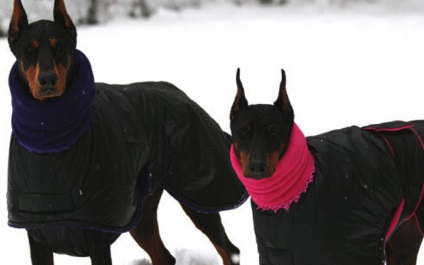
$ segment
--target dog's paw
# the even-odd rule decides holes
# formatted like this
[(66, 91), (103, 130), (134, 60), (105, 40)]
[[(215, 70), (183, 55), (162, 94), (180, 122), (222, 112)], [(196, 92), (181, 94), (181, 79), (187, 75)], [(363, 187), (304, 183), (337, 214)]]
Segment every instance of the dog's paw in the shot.
[(177, 261), (176, 265), (219, 265), (219, 257), (217, 254), (209, 252), (196, 250), (182, 249), (176, 249), (174, 253), (174, 255)]
[(144, 260), (136, 260), (129, 263), (127, 264), (130, 265), (152, 265), (151, 261), (147, 259), (142, 259)]
[(232, 254), (231, 257), (231, 262), (234, 264), (240, 264), (240, 254)]

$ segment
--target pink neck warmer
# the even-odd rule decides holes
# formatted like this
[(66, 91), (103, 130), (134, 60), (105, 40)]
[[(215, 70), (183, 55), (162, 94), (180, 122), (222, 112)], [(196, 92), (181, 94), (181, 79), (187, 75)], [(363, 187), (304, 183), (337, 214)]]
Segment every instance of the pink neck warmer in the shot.
[(280, 209), (288, 210), (291, 204), (298, 201), (302, 193), (306, 192), (309, 183), (313, 182), (313, 174), (315, 171), (315, 163), (314, 158), (308, 149), (305, 137), (296, 124), (293, 125), (287, 150), (279, 162), (273, 175), (267, 178), (258, 180), (244, 177), (241, 164), (234, 150), (234, 146), (231, 147), (230, 156), (233, 167), (240, 180), (245, 186), (253, 201), (258, 205), (258, 209), (264, 210), (272, 210), (276, 212)]

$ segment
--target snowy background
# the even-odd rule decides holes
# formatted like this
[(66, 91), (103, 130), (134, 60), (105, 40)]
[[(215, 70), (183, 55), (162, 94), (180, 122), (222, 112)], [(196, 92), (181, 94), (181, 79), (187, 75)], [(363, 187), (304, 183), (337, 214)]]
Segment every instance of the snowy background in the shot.
[[(262, 6), (249, 1), (238, 7), (229, 1), (205, 1), (197, 8), (188, 7), (178, 12), (158, 7), (149, 19), (112, 18), (97, 26), (78, 26), (78, 46), (91, 60), (96, 80), (111, 83), (123, 83), (166, 80), (181, 88), (215, 118), (225, 131), (229, 131), (229, 111), (236, 92), (235, 77), (236, 68), (241, 66), (241, 75), (249, 103), (272, 103), (277, 96), (281, 68), (285, 68), (288, 79), (288, 91), (296, 116), (296, 121), (307, 136), (354, 124), (363, 125), (399, 119), (408, 120), (424, 118), (424, 1), (418, 0), (345, 1), (329, 0), (291, 0), (285, 5)], [(25, 231), (9, 228), (7, 224), (6, 199), (7, 164), (11, 110), (7, 79), (9, 70), (14, 61), (5, 38), (0, 38), (0, 171), (3, 177), (0, 183), (0, 227), (0, 264), (29, 264), (29, 251)], [(165, 244), (176, 257), (179, 265), (217, 265), (221, 263), (211, 244), (190, 222), (178, 205), (168, 196), (164, 196), (159, 209), (160, 228)], [(246, 265), (258, 265), (249, 202), (238, 209), (222, 213), (223, 221), (230, 238), (241, 250), (241, 264)], [(112, 247), (114, 264), (131, 265), (149, 265), (147, 256), (126, 233)], [(58, 265), (79, 264), (90, 265), (88, 258), (74, 258), (58, 255), (54, 258)], [(419, 264), (424, 265), (424, 253), (420, 253)], [(6, 12), (6, 3), (0, 12)], [(5, 15), (9, 19), (10, 11)]]

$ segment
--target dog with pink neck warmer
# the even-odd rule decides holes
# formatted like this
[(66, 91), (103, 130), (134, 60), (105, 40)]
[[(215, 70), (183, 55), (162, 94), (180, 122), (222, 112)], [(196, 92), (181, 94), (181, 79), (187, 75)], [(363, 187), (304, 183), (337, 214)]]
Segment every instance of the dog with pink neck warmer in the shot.
[(401, 122), (397, 121), (363, 127), (353, 126), (306, 138), (294, 120), (294, 113), (286, 91), (286, 76), (283, 69), (278, 98), (273, 105), (249, 105), (237, 70), (237, 93), (230, 115), (233, 144), (230, 151), (232, 165), (251, 197), (255, 233), (261, 265), (378, 265), (415, 264), (422, 239), (424, 216), (423, 194), (424, 188), (424, 121)]

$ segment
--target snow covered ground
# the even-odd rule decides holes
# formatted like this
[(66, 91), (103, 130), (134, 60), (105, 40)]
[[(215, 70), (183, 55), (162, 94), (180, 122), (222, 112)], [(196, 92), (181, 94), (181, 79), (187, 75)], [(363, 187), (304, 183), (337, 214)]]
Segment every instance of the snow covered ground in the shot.
[[(408, 120), (424, 118), (424, 77), (424, 14), (413, 9), (400, 11), (381, 5), (373, 5), (371, 9), (362, 6), (352, 9), (292, 5), (285, 9), (277, 7), (270, 8), (247, 5), (240, 8), (222, 4), (218, 6), (208, 6), (198, 10), (188, 10), (178, 13), (161, 11), (150, 20), (118, 20), (99, 27), (78, 27), (78, 47), (90, 58), (97, 81), (112, 83), (128, 83), (138, 81), (155, 81), (164, 80), (174, 83), (195, 100), (217, 120), (224, 130), (229, 131), (229, 111), (236, 91), (235, 80), (236, 67), (241, 67), (241, 74), (246, 90), (246, 95), (251, 103), (271, 103), (276, 99), (281, 68), (285, 68), (288, 78), (288, 91), (296, 116), (296, 121), (307, 136), (354, 124), (361, 125), (399, 119)], [(0, 226), (0, 264), (29, 264), (29, 252), (25, 231), (8, 228), (5, 199), (11, 110), (7, 80), (9, 70), (14, 61), (5, 38), (0, 40), (0, 107), (0, 171), (3, 177), (0, 183)], [(212, 246), (204, 236), (194, 228), (177, 204), (168, 196), (164, 196), (159, 209), (160, 227), (165, 244), (177, 258), (180, 265), (216, 265), (221, 264)], [(230, 237), (241, 250), (241, 263), (245, 265), (258, 264), (249, 203), (239, 208), (222, 214), (225, 226)], [(149, 264), (147, 255), (137, 247), (129, 235), (123, 235), (112, 247), (114, 264), (131, 265), (144, 265)], [(91, 264), (88, 258), (73, 258), (57, 255), (55, 264)], [(419, 264), (424, 264), (424, 252), (419, 257)]]

